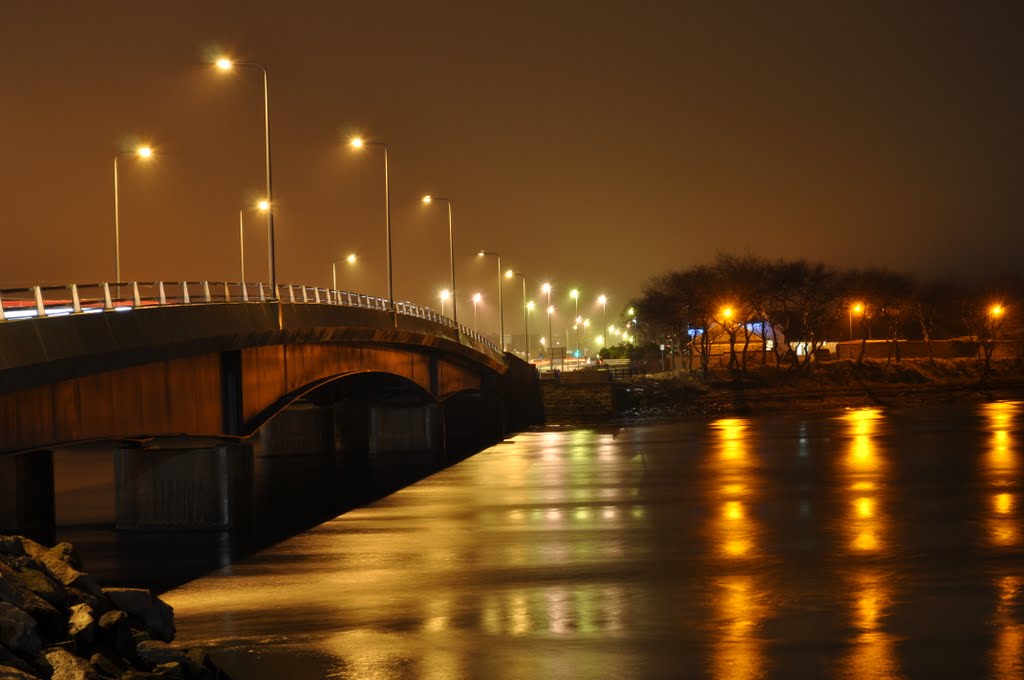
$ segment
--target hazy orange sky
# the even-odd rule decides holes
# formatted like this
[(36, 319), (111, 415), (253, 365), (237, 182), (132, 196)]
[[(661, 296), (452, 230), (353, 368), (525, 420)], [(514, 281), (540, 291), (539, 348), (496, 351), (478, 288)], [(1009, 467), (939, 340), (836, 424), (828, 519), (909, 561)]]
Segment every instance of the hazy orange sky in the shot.
[[(357, 269), (340, 271), (340, 287), (385, 294), (383, 165), (380, 153), (353, 154), (342, 141), (355, 131), (390, 145), (396, 298), (437, 306), (436, 291), (448, 285), (447, 225), (443, 206), (422, 207), (423, 192), (447, 196), (453, 201), (461, 321), (472, 323), (471, 293), (481, 290), (480, 326), (491, 331), (496, 294), (494, 261), (475, 258), (480, 247), (501, 252), (503, 263), (526, 273), (533, 298), (550, 279), (562, 318), (571, 286), (581, 288), (580, 314), (593, 314), (596, 295), (606, 292), (615, 311), (654, 274), (707, 261), (719, 250), (818, 260), (838, 265), (885, 266), (922, 275), (967, 276), (981, 268), (1014, 272), (1023, 246), (1024, 4), (1005, 2), (794, 3), (576, 2), (150, 2), (0, 0), (0, 191), (3, 195), (2, 286), (113, 278), (113, 155), (134, 134), (159, 150), (155, 163), (120, 160), (122, 274), (125, 280), (238, 280), (238, 210), (264, 193), (262, 86), (257, 70), (218, 75), (203, 60), (217, 48), (269, 68), (279, 281), (330, 285), (330, 261), (353, 250), (362, 257)], [(266, 280), (265, 220), (247, 214), (247, 278)], [(521, 294), (518, 282), (506, 287), (506, 323), (518, 333)]]

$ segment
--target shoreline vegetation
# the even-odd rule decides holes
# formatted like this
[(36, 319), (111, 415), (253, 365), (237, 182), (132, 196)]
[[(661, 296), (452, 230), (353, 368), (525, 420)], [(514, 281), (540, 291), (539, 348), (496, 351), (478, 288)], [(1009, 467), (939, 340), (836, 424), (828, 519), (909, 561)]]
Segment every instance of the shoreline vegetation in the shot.
[(615, 400), (618, 418), (628, 421), (664, 420), (685, 417), (741, 416), (774, 413), (793, 413), (867, 407), (897, 408), (948, 403), (978, 402), (1024, 398), (1024, 365), (1013, 359), (991, 361), (989, 365), (975, 359), (904, 359), (898, 362), (879, 360), (844, 360), (816, 362), (809, 371), (779, 371), (774, 366), (748, 367), (744, 374), (735, 374), (726, 369), (712, 369), (706, 378), (684, 371), (648, 374), (617, 382)]

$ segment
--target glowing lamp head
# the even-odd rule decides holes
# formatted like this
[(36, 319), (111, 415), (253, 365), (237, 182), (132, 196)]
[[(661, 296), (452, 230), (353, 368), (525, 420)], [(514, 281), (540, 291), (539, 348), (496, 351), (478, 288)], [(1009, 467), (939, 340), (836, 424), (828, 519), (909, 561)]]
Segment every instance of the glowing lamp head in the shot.
[(722, 316), (726, 319), (730, 319), (733, 315), (733, 311), (731, 307), (726, 307), (722, 309)]
[(858, 314), (862, 313), (864, 309), (863, 304), (859, 302), (852, 304), (852, 309), (853, 313)]
[(450, 299), (451, 295), (450, 291), (446, 289), (445, 289), (441, 291), (440, 292), (440, 298), (442, 301), (446, 301)]
[(151, 146), (144, 145), (136, 148), (135, 152), (137, 156), (141, 159), (150, 159), (153, 155), (154, 152)]
[(553, 305), (549, 305), (551, 306), (548, 306), (547, 311), (548, 315), (550, 315), (554, 313), (555, 309)]
[(578, 289), (572, 289), (570, 292), (570, 296), (573, 300), (578, 299), (579, 295), (579, 293)]
[(514, 274), (513, 270), (510, 269), (505, 272), (505, 277), (508, 278), (513, 278)]
[(232, 60), (226, 57), (219, 57), (214, 63), (217, 69), (223, 72), (227, 72), (233, 70), (234, 64)]
[(607, 301), (607, 297), (603, 294), (599, 296), (597, 300), (599, 304), (605, 305)]
[(256, 207), (259, 211), (264, 213), (269, 212), (271, 206), (269, 201), (264, 199), (258, 202)]
[(358, 150), (362, 149), (366, 143), (361, 137), (357, 136), (352, 138), (351, 138), (349, 143), (351, 148)]
[[(478, 257), (482, 257), (486, 255), (486, 253), (484, 250), (480, 250), (479, 252), (478, 250)], [(505, 273), (507, 277), (511, 277), (511, 270)]]
[(589, 319), (585, 319), (583, 322), (584, 328), (587, 329), (588, 329), (590, 325), (590, 321)]
[(998, 304), (993, 304), (989, 310), (989, 315), (994, 318), (999, 318), (1004, 314), (1005, 310), (1002, 305)]
[(472, 299), (474, 303), (479, 303), (482, 299), (482, 294), (478, 292), (473, 295)]
[(532, 311), (535, 309), (535, 305), (534, 301), (530, 300), (531, 301), (528, 301), (526, 306), (528, 311)]
[(631, 307), (627, 310), (627, 314), (632, 317), (635, 313), (635, 309), (632, 307)]
[(344, 259), (350, 264), (355, 264), (357, 261), (357, 255), (353, 253), (354, 254), (350, 254)]
[(424, 195), (421, 200), (423, 204), (429, 205), (432, 201), (432, 196), (430, 195)]
[(551, 291), (551, 287), (550, 283), (544, 283), (541, 287), (541, 291), (545, 293), (549, 293)]

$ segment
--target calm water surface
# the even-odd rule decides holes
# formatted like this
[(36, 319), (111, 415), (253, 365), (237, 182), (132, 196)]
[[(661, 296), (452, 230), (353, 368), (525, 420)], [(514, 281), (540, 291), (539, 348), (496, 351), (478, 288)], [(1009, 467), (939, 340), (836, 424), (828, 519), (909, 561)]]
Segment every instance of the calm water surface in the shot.
[(361, 510), (355, 510), (165, 595), (176, 611), (180, 642), (218, 646), (218, 658), (238, 679), (281, 678), (488, 678), (1024, 678), (1024, 528), (1021, 523), (1022, 404), (1004, 402), (929, 410), (859, 410), (801, 416), (742, 418), (609, 429), (562, 430), (522, 434)]

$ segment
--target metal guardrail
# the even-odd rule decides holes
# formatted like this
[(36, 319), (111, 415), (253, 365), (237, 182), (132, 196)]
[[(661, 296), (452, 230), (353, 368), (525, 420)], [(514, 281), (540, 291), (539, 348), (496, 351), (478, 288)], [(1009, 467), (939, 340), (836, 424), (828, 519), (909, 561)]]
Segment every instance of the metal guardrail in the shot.
[[(265, 303), (271, 299), (292, 303), (332, 305), (388, 311), (387, 299), (359, 293), (299, 285), (279, 285), (276, 296), (269, 296), (264, 283), (209, 282), (160, 282), (93, 283), (0, 289), (0, 322), (105, 312), (122, 312), (153, 307), (205, 304)], [(497, 352), (502, 352), (495, 344), (477, 332), (435, 312), (429, 308), (412, 303), (395, 301), (394, 308), (398, 314), (427, 320), (455, 330)]]

